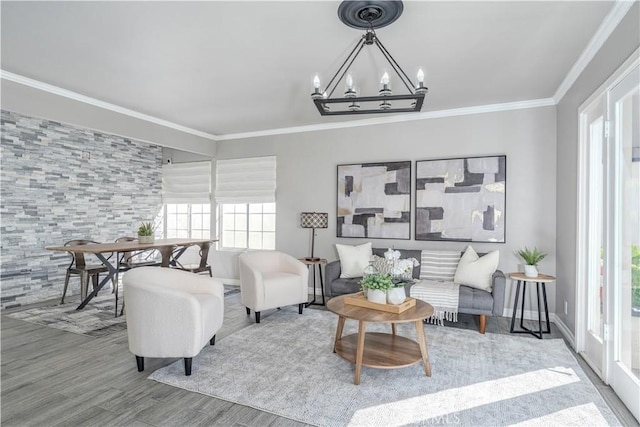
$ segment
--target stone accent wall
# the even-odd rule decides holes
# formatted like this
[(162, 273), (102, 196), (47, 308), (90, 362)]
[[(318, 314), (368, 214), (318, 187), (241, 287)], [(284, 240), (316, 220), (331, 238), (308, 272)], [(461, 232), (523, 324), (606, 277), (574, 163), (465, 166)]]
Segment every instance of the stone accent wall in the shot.
[[(1, 116), (0, 175), (0, 254), (1, 308), (8, 308), (61, 296), (66, 269), (70, 262), (69, 254), (44, 250), (48, 246), (60, 246), (71, 239), (89, 239), (102, 242), (112, 242), (118, 237), (136, 234), (138, 222), (154, 220), (161, 211), (161, 182), (162, 148), (151, 144), (52, 121), (30, 117), (3, 110)], [(68, 294), (79, 294), (79, 278), (72, 275)]]

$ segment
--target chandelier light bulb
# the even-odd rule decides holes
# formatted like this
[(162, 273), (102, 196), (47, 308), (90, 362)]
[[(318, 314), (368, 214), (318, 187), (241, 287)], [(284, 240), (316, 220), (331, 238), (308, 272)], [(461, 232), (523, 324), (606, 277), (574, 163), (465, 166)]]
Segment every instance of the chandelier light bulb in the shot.
[(323, 96), (320, 89), (320, 80), (318, 75), (316, 74), (313, 79), (314, 92), (311, 95), (312, 99), (321, 99)]
[(349, 75), (351, 74), (347, 75), (346, 82), (347, 89), (353, 89), (353, 79), (351, 75)]
[[(387, 72), (385, 71), (382, 77), (380, 82), (381, 82), (382, 87), (379, 92), (380, 97), (381, 96), (387, 96), (392, 94), (392, 92), (389, 86), (389, 76)], [(388, 108), (384, 108), (382, 109), (386, 109)]]
[[(422, 94), (422, 95), (426, 94), (428, 89), (424, 85), (425, 74), (422, 68), (419, 68), (419, 69), (416, 75), (417, 83), (417, 85), (415, 89), (416, 94)], [(416, 105), (412, 104), (412, 108)]]
[(357, 93), (354, 87), (353, 83), (353, 79), (351, 75), (349, 73), (346, 78), (346, 84), (344, 96), (347, 98), (353, 98), (357, 96)]

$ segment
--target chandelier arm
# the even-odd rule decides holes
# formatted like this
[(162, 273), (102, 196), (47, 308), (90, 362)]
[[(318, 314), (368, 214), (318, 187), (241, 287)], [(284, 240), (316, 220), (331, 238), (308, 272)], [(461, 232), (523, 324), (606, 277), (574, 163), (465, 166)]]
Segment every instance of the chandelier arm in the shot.
[(335, 86), (333, 88), (329, 94), (329, 99), (333, 94), (334, 92), (337, 88), (339, 83), (350, 68), (353, 63), (360, 53), (364, 46), (364, 42), (360, 46), (360, 47), (349, 63), (344, 70), (341, 75), (336, 82)]
[(408, 90), (412, 95), (414, 92), (411, 86), (411, 80), (393, 57), (379, 40), (376, 36), (375, 42), (378, 47), (394, 70), (399, 77), (402, 82)]
[[(351, 62), (357, 57), (360, 51), (364, 45), (364, 36), (357, 41), (355, 46), (331, 79), (329, 83), (327, 84), (326, 89), (330, 89), (332, 84), (342, 69), (349, 60), (354, 54), (357, 49), (360, 48), (353, 58)], [(334, 88), (330, 91), (329, 97), (332, 95), (336, 88), (339, 81), (338, 79)]]

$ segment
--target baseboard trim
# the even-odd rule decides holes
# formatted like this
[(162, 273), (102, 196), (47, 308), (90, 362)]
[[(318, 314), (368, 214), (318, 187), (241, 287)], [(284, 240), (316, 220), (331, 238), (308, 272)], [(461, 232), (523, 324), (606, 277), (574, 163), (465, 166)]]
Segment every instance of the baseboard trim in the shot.
[[(315, 295), (318, 296), (322, 297), (322, 292), (321, 288), (317, 285), (316, 284)], [(314, 294), (314, 290), (313, 286), (309, 286), (308, 289), (308, 294), (312, 295)], [(326, 297), (326, 292), (325, 295)]]
[[(526, 320), (538, 320), (538, 311), (524, 310), (524, 314), (523, 318)], [(503, 317), (511, 318), (513, 313), (513, 309), (505, 309), (503, 313)], [(557, 319), (554, 312), (549, 312), (549, 318), (550, 322), (555, 323)], [(543, 322), (545, 318), (543, 312), (542, 316)], [(518, 309), (517, 319), (520, 318)]]
[(554, 323), (565, 339), (570, 345), (573, 350), (577, 352), (576, 347), (576, 343), (574, 334), (570, 330), (562, 320), (558, 317), (556, 317)]

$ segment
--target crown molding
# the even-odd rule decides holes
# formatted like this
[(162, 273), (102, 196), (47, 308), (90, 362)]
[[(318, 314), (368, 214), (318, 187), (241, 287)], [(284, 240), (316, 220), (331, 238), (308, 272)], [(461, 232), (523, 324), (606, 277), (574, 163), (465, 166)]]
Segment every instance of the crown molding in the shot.
[(129, 109), (113, 104), (90, 97), (65, 89), (36, 80), (3, 70), (0, 70), (0, 78), (50, 93), (121, 114), (149, 122), (162, 126), (193, 135), (214, 141), (219, 140), (218, 136), (190, 128), (165, 120)]
[(310, 125), (304, 126), (271, 129), (258, 131), (219, 135), (217, 140), (221, 141), (287, 134), (349, 128), (374, 125), (440, 118), (515, 110), (553, 106), (557, 103), (551, 98), (540, 99), (478, 106), (434, 111), (391, 116), (351, 121)]
[(118, 113), (191, 134), (214, 141), (230, 140), (287, 134), (319, 131), (393, 123), (476, 114), (542, 107), (555, 105), (554, 99), (550, 98), (459, 108), (411, 114), (388, 116), (368, 119), (303, 126), (270, 129), (258, 131), (217, 135), (200, 131), (103, 101), (33, 79), (0, 69), (0, 78), (30, 87)]
[(553, 96), (556, 104), (560, 101), (572, 86), (611, 34), (637, 0), (617, 0), (612, 8), (602, 22), (582, 53), (558, 88)]

